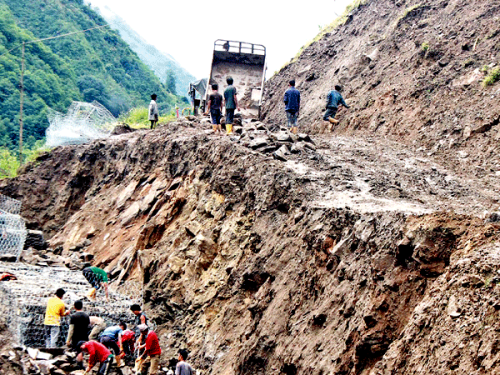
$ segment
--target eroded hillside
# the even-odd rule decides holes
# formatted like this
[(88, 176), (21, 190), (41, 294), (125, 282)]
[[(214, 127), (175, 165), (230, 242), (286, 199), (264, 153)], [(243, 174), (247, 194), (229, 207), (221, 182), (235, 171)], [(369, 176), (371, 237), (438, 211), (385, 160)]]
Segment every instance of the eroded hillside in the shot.
[[(132, 285), (143, 283), (146, 312), (156, 321), (164, 350), (162, 361), (167, 364), (181, 346), (190, 349), (192, 363), (205, 374), (322, 374), (493, 374), (500, 371), (500, 354), (498, 350), (500, 259), (498, 213), (497, 139), (499, 109), (496, 97), (499, 83), (483, 88), (481, 66), (494, 63), (498, 53), (499, 2), (432, 1), (415, 2), (372, 0), (354, 10), (343, 24), (309, 47), (269, 82), (263, 122), (245, 122), (234, 137), (212, 135), (208, 124), (198, 119), (180, 120), (152, 130), (139, 131), (80, 146), (58, 148), (28, 165), (16, 179), (0, 181), (0, 192), (23, 201), (23, 215), (31, 228), (41, 228), (50, 238), (50, 246), (65, 255), (79, 251), (95, 254), (95, 263), (111, 273), (113, 288), (126, 291)], [(282, 95), (290, 78), (296, 78), (304, 99), (299, 123), (314, 136), (270, 132), (284, 121)], [(342, 84), (351, 109), (341, 113), (341, 123), (331, 135), (319, 131), (324, 95), (336, 81)]]
[[(153, 130), (126, 134), (85, 146), (59, 148), (44, 156), (16, 179), (2, 182), (1, 192), (24, 200), (24, 215), (53, 235), (49, 245), (54, 248), (61, 246), (63, 255), (79, 249), (96, 255), (96, 262), (114, 275), (114, 288), (123, 289), (132, 281), (144, 282), (146, 309), (158, 325), (165, 351), (164, 361), (174, 357), (178, 347), (189, 347), (194, 365), (208, 374), (294, 374), (443, 373), (461, 368), (463, 373), (498, 368), (495, 346), (482, 343), (496, 332), (496, 264), (498, 225), (477, 217), (497, 204), (496, 192), (486, 187), (478, 189), (474, 181), (462, 179), (424, 155), (415, 154), (396, 143), (374, 139), (327, 137), (306, 151), (287, 155), (287, 161), (280, 161), (258, 148), (253, 150), (254, 141), (270, 134), (258, 124), (245, 124), (243, 135), (231, 138), (208, 134), (199, 122), (182, 121)], [(482, 352), (463, 353), (456, 344), (467, 336)], [(444, 329), (454, 330), (466, 323), (468, 328), (436, 344)], [(435, 365), (451, 347), (462, 356)], [(425, 367), (419, 359), (423, 352), (430, 356)], [(474, 257), (493, 259), (479, 262)], [(491, 299), (491, 305), (478, 302)]]
[(484, 87), (481, 83), (488, 74), (500, 64), (500, 1), (432, 0), (412, 1), (376, 0), (365, 2), (347, 16), (346, 23), (327, 33), (318, 41), (305, 48), (297, 61), (286, 66), (270, 80), (264, 114), (266, 122), (284, 124), (285, 119), (282, 98), (290, 79), (294, 78), (303, 97), (299, 123), (309, 131), (320, 131), (326, 95), (338, 82), (343, 86), (346, 99), (351, 106), (351, 110), (339, 112), (341, 122), (334, 132), (338, 134), (353, 134), (366, 133), (389, 137), (412, 147), (420, 148), (431, 154), (441, 155), (450, 169), (465, 170), (480, 177), (499, 171), (498, 157), (500, 150), (498, 145), (500, 112), (499, 99), (500, 83)]

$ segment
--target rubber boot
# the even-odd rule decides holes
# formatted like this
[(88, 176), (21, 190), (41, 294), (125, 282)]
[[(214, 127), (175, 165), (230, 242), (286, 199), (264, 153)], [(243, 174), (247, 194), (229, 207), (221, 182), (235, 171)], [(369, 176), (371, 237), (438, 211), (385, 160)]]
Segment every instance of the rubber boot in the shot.
[(292, 129), (291, 129), (293, 134), (297, 134), (297, 127), (292, 127)]
[(233, 126), (232, 124), (226, 124), (227, 134), (228, 135), (229, 135), (233, 134), (232, 130)]
[(91, 300), (95, 300), (96, 290), (95, 288), (92, 288), (87, 294), (86, 296)]
[(215, 134), (217, 131), (217, 125), (212, 125), (213, 131)]
[(338, 124), (339, 122), (340, 121), (334, 118), (329, 117), (329, 122), (333, 124)]

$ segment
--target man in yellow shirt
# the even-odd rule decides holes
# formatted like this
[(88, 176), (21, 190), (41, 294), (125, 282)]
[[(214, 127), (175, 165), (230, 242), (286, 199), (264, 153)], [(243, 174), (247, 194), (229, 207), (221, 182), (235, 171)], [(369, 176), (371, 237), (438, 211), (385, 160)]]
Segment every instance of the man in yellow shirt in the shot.
[(46, 338), (46, 348), (55, 348), (60, 332), (60, 321), (63, 316), (69, 315), (70, 311), (66, 311), (66, 307), (62, 299), (65, 293), (63, 289), (59, 288), (56, 292), (54, 297), (49, 298), (46, 309), (44, 325), (47, 327)]

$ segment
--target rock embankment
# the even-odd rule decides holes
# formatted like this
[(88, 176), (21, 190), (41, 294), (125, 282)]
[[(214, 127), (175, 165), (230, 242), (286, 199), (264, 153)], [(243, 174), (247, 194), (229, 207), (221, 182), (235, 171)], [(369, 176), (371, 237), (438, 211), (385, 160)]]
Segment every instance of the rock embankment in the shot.
[[(461, 319), (475, 319), (464, 309), (469, 293), (444, 283), (443, 279), (466, 277), (468, 270), (453, 266), (468, 254), (498, 240), (498, 223), (487, 223), (480, 216), (497, 205), (496, 187), (482, 186), (480, 189), (474, 179), (462, 179), (429, 156), (379, 138), (314, 138), (310, 141), (300, 134), (291, 145), (309, 143), (315, 147), (286, 155), (286, 161), (272, 156), (282, 145), (281, 134), (258, 129), (260, 124), (247, 124), (249, 129), (231, 137), (215, 135), (195, 118), (158, 127), (155, 131), (141, 131), (111, 137), (85, 146), (58, 147), (11, 181), (3, 181), (0, 190), (20, 199), (33, 221), (50, 232), (49, 247), (59, 248), (63, 257), (75, 252), (92, 253), (95, 264), (105, 266), (116, 278), (116, 283), (127, 289), (132, 281), (144, 284), (146, 310), (157, 324), (164, 349), (163, 360), (167, 361), (175, 356), (177, 349), (187, 347), (191, 352), (192, 363), (206, 374), (368, 374), (371, 371), (415, 372), (419, 366), (396, 361), (390, 353), (404, 353), (410, 342), (400, 340), (407, 334), (422, 353), (427, 352), (430, 330), (418, 337), (411, 332), (416, 316), (427, 319), (436, 329), (455, 329)], [(433, 300), (437, 285), (443, 285), (443, 296), (455, 302), (456, 314), (462, 314), (448, 321), (443, 309), (420, 309), (428, 300)], [(464, 362), (462, 369), (476, 371), (487, 365), (493, 370), (499, 369), (496, 362)], [(496, 288), (484, 289), (470, 282), (466, 288), (474, 288), (469, 296), (487, 296)], [(478, 316), (488, 315), (489, 307), (476, 305)], [(484, 336), (479, 324), (471, 328), (470, 335)], [(265, 137), (266, 144), (252, 150), (252, 142)], [(434, 361), (418, 369), (432, 374)], [(446, 327), (437, 328), (441, 314)]]

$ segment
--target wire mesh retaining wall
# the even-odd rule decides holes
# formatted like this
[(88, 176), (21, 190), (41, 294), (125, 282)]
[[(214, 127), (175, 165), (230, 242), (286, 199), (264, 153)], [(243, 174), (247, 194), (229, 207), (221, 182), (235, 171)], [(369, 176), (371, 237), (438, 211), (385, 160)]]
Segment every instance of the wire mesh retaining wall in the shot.
[(116, 122), (114, 117), (104, 106), (94, 100), (92, 103), (78, 102), (73, 102), (68, 109), (65, 115), (49, 108), (48, 114), (48, 118), (50, 125), (46, 132), (46, 141), (47, 145), (53, 147), (63, 145), (88, 143), (93, 140), (110, 136)]
[[(102, 318), (107, 326), (117, 324), (120, 320), (132, 325), (135, 317), (129, 310), (131, 304), (139, 302), (139, 298), (131, 298), (110, 292), (110, 302), (106, 301), (102, 291), (95, 302), (88, 301), (84, 296), (90, 287), (81, 272), (69, 270), (63, 267), (40, 267), (17, 263), (0, 263), (0, 270), (9, 272), (15, 275), (19, 280), (0, 282), (0, 297), (2, 301), (0, 305), (0, 311), (4, 317), (16, 343), (30, 347), (39, 348), (46, 348), (46, 341), (50, 335), (47, 327), (44, 323), (47, 300), (55, 295), (55, 291), (59, 288), (63, 288), (66, 292), (63, 299), (67, 308), (72, 308), (75, 301), (81, 299), (84, 303), (84, 311), (91, 316), (97, 316)], [(61, 330), (55, 347), (61, 347), (65, 345), (69, 324), (69, 317), (63, 317), (61, 321)]]
[(20, 213), (21, 207), (21, 203), (20, 201), (6, 196), (2, 194), (0, 194), (0, 212), (2, 211), (5, 213), (7, 213), (15, 215), (19, 215)]
[(19, 259), (26, 240), (27, 232), (24, 221), (20, 215), (19, 215), (21, 207), (21, 202), (19, 201), (0, 194), (0, 255), (7, 256), (5, 255), (12, 256)]

